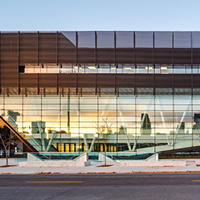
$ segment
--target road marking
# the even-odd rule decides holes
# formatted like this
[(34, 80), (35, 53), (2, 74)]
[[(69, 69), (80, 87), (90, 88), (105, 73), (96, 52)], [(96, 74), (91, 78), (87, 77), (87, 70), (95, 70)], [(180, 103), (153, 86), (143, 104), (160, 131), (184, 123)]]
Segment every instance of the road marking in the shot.
[(26, 183), (83, 183), (83, 181), (26, 181)]
[(200, 180), (192, 180), (192, 182), (200, 182)]

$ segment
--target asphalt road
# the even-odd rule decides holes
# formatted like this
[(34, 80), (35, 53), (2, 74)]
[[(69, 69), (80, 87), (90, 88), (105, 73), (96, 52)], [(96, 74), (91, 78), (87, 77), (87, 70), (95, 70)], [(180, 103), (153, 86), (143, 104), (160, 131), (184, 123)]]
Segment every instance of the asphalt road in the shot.
[(117, 199), (146, 200), (196, 200), (200, 199), (200, 174), (125, 174), (123, 175), (116, 174), (112, 175), (0, 175), (0, 200), (8, 199), (17, 200), (52, 200), (56, 199), (67, 200), (91, 200), (106, 199), (113, 200), (111, 199), (119, 200)]

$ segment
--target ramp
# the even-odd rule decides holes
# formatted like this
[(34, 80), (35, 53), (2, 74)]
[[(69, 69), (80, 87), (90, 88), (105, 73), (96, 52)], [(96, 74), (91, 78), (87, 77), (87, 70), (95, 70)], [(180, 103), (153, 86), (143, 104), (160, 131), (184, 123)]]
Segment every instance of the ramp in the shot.
[(59, 152), (52, 146), (51, 141), (44, 140), (43, 146), (42, 143), (41, 139), (36, 139), (32, 136), (27, 137), (25, 138), (30, 144), (31, 145), (39, 152)]
[(147, 153), (145, 152), (152, 153), (158, 152), (161, 153), (169, 153), (184, 150), (188, 150), (186, 149), (191, 150), (193, 147), (193, 149), (198, 148), (200, 148), (200, 141), (198, 140), (194, 140), (192, 141), (188, 141), (178, 142), (173, 145), (163, 145), (151, 147), (142, 148), (138, 149), (137, 150), (138, 153)]
[(106, 158), (106, 162), (117, 162), (103, 153), (99, 153), (99, 161), (100, 161), (104, 162), (105, 160), (105, 156)]
[(0, 121), (12, 131), (22, 143), (26, 145), (32, 152), (38, 152), (27, 140), (23, 138), (23, 137), (12, 125), (1, 116), (0, 117)]

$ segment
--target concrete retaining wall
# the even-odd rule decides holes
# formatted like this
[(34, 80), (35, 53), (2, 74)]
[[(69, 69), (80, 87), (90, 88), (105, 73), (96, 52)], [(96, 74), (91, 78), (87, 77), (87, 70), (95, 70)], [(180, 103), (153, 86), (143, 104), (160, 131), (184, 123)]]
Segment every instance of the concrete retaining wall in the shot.
[(27, 160), (30, 161), (44, 161), (44, 160), (32, 153), (27, 153)]
[(88, 161), (88, 155), (89, 154), (85, 153), (83, 154), (78, 157), (72, 160), (75, 161)]
[(121, 163), (120, 161), (120, 166), (125, 167), (182, 167), (186, 166), (186, 161), (122, 161)]
[(144, 160), (145, 161), (159, 161), (159, 154), (157, 153), (154, 154)]
[(39, 168), (43, 167), (45, 168), (54, 167), (83, 167), (90, 166), (90, 161), (42, 161), (44, 162), (40, 161), (35, 161), (31, 162), (19, 162), (19, 167), (41, 167)]
[[(105, 160), (105, 154), (103, 153), (99, 153), (99, 161), (100, 161), (104, 162)], [(109, 163), (116, 162), (116, 161), (107, 156), (106, 157), (106, 162)]]

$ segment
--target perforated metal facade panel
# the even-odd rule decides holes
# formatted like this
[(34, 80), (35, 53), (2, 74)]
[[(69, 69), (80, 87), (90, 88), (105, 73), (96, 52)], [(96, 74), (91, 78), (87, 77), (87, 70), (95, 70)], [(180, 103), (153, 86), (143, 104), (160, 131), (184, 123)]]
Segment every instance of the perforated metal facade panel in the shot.
[[(43, 87), (67, 87), (80, 88), (78, 87), (93, 88), (106, 88), (131, 88), (140, 87), (144, 88), (153, 87), (162, 87), (166, 88), (173, 87), (199, 87), (199, 81), (200, 75), (193, 71), (189, 74), (180, 75), (174, 74), (157, 74), (153, 71), (146, 74), (124, 74), (118, 66), (127, 64), (135, 66), (135, 72), (138, 65), (150, 66), (153, 70), (156, 65), (170, 65), (174, 68), (178, 69), (179, 65), (190, 65), (192, 70), (194, 64), (198, 66), (200, 63), (200, 32), (139, 32), (129, 31), (125, 32), (121, 31), (90, 31), (86, 32), (82, 31), (78, 32), (74, 31), (64, 32), (41, 32), (25, 33), (21, 32), (9, 33), (0, 33), (1, 59), (0, 58), (1, 75), (1, 88), (6, 87), (32, 87), (36, 88)], [(87, 74), (87, 70), (84, 74), (80, 74), (84, 71), (80, 68), (81, 73), (71, 74), (53, 73), (41, 74), (31, 73), (27, 74), (19, 73), (19, 66), (23, 66), (28, 63), (42, 67), (47, 63), (52, 63), (58, 66), (70, 65), (75, 66), (89, 65), (92, 66), (116, 66), (115, 74), (110, 67), (106, 72), (107, 67), (100, 69), (105, 71), (104, 74)], [(112, 73), (108, 74), (110, 69)]]

